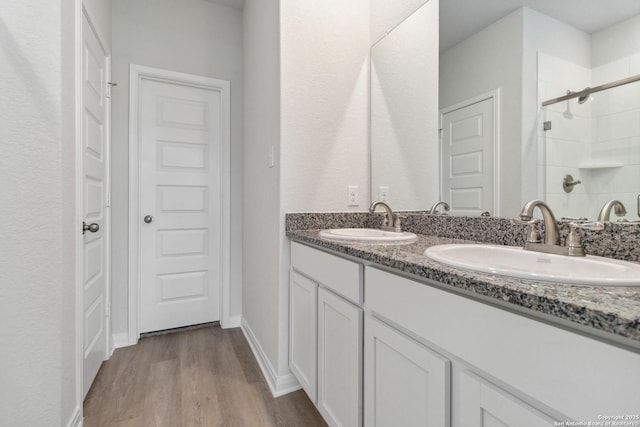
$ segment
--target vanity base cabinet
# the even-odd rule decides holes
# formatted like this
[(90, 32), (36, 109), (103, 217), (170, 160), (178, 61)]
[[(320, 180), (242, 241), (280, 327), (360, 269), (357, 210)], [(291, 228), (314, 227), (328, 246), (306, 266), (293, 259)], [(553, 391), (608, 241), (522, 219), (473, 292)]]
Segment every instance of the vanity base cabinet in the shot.
[(333, 427), (362, 427), (362, 373), (363, 317), (362, 303), (363, 265), (293, 242), (291, 243), (289, 353), (289, 367), (327, 423)]
[(450, 425), (450, 361), (367, 314), (365, 322), (365, 368), (364, 381), (365, 411), (364, 426), (431, 426), (446, 427)]
[(362, 393), (361, 389), (362, 379), (362, 329), (363, 316), (362, 309), (350, 303), (327, 290), (321, 287), (318, 292), (318, 388), (317, 405), (318, 409), (327, 423), (332, 426), (362, 426)]
[[(527, 425), (520, 421), (512, 424), (507, 412), (496, 412), (497, 402), (511, 402), (515, 419), (530, 413), (533, 420), (539, 414), (546, 421), (537, 425), (554, 425), (550, 420), (561, 422), (569, 420), (596, 422), (608, 414), (636, 414), (639, 408), (637, 386), (640, 376), (640, 354), (601, 342), (588, 337), (440, 289), (435, 281), (432, 285), (406, 278), (367, 266), (365, 310), (451, 360), (453, 364), (452, 391), (452, 426), (465, 427), (485, 424), (457, 422), (468, 413), (479, 416), (484, 409), (489, 421), (503, 420), (501, 425)], [(469, 370), (482, 379), (480, 385), (468, 378), (458, 377), (459, 367)], [(469, 386), (476, 390), (467, 393)], [(534, 420), (529, 425), (536, 425)]]
[(316, 321), (317, 317), (318, 285), (293, 269), (290, 272), (290, 319), (289, 342), (289, 364), (290, 368), (311, 400), (315, 403), (317, 386), (316, 378), (317, 372), (317, 330)]

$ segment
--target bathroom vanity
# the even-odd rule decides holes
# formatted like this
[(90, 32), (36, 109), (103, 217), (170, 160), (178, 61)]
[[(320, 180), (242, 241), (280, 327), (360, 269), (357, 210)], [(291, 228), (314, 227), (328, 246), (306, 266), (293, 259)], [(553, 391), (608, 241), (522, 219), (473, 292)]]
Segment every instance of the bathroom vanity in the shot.
[(288, 230), (291, 246), (290, 303), (290, 368), (329, 425), (354, 426), (416, 425), (461, 427), (494, 425), (523, 426), (554, 426), (568, 421), (602, 423), (613, 418), (640, 426), (640, 287), (606, 287), (562, 285), (467, 271), (441, 264), (422, 255), (426, 248), (434, 245), (467, 241), (419, 234), (416, 243), (395, 245), (335, 242), (321, 238), (317, 230)]

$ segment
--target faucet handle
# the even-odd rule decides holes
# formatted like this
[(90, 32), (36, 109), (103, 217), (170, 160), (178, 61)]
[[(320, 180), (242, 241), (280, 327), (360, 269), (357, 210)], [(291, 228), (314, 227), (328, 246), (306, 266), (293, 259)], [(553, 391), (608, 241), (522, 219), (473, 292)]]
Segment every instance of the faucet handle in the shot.
[(526, 234), (525, 241), (529, 243), (540, 243), (542, 240), (541, 236), (538, 230), (538, 225), (540, 221), (539, 219), (533, 219), (525, 220), (516, 218), (512, 218), (510, 222), (514, 225), (526, 225), (530, 227)]
[(580, 223), (569, 222), (570, 232), (566, 240), (566, 246), (568, 249), (568, 256), (584, 256), (585, 254), (584, 249), (582, 245), (581, 238), (576, 231), (578, 228), (591, 230), (595, 230), (599, 231), (604, 229), (604, 223), (599, 221), (594, 222)]
[(600, 221), (596, 221), (592, 222), (587, 222), (581, 223), (571, 222), (568, 224), (570, 228), (571, 232), (572, 232), (579, 228), (584, 229), (599, 231), (604, 229), (604, 223)]
[(407, 215), (401, 215), (397, 213), (395, 217), (395, 222), (394, 224), (395, 232), (399, 232), (398, 233), (402, 232), (402, 229), (401, 220), (407, 218)]

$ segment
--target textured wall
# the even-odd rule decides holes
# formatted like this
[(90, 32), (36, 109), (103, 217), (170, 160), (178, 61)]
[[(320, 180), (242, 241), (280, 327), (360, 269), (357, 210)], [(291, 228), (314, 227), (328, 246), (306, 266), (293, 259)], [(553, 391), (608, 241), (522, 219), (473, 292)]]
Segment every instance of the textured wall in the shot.
[(231, 81), (231, 299), (230, 316), (238, 316), (241, 312), (242, 252), (242, 221), (243, 141), (242, 12), (238, 9), (220, 5), (202, 0), (114, 0), (113, 5), (113, 79), (120, 85), (113, 90), (112, 107), (112, 239), (112, 318), (114, 335), (127, 332), (128, 288), (128, 113), (128, 88), (130, 63), (227, 80)]
[(370, 0), (370, 35), (371, 45), (380, 40), (386, 34), (391, 31), (421, 6), (429, 0)]
[(41, 426), (66, 425), (80, 407), (81, 399), (76, 397), (74, 246), (75, 216), (74, 193), (74, 56), (74, 1), (60, 0), (33, 3), (16, 0), (4, 0), (0, 5), (0, 91), (4, 100), (0, 105), (0, 139), (2, 146), (0, 165), (0, 331), (2, 346), (0, 353), (0, 425), (15, 426)]
[[(280, 303), (279, 279), (279, 210), (280, 196), (279, 183), (280, 103), (278, 0), (247, 0), (244, 7), (244, 76), (245, 88), (244, 111), (245, 134), (244, 157), (244, 247), (243, 320), (251, 329), (274, 369), (278, 371), (279, 349), (282, 338), (279, 333), (279, 311), (283, 309)], [(268, 157), (273, 145), (276, 158), (273, 168), (269, 168)]]
[[(283, 212), (342, 210), (361, 210), (369, 205), (369, 151), (368, 147), (369, 83), (369, 0), (328, 0), (317, 2), (281, 0), (281, 82), (282, 110), (281, 191)], [(347, 190), (349, 185), (357, 185), (360, 189), (360, 207), (347, 207)]]

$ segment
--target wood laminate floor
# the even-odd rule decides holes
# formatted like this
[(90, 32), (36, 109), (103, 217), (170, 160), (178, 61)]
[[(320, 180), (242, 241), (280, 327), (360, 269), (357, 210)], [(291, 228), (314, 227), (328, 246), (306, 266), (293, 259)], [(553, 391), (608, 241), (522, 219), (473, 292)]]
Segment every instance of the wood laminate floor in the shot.
[(273, 398), (247, 342), (240, 328), (223, 330), (218, 326), (209, 326), (204, 328), (142, 338), (137, 345), (116, 350), (111, 358), (103, 364), (84, 402), (84, 427), (106, 426), (129, 427), (166, 426), (170, 427), (211, 426), (275, 426), (279, 427), (326, 426), (318, 412), (302, 390), (277, 398)]

